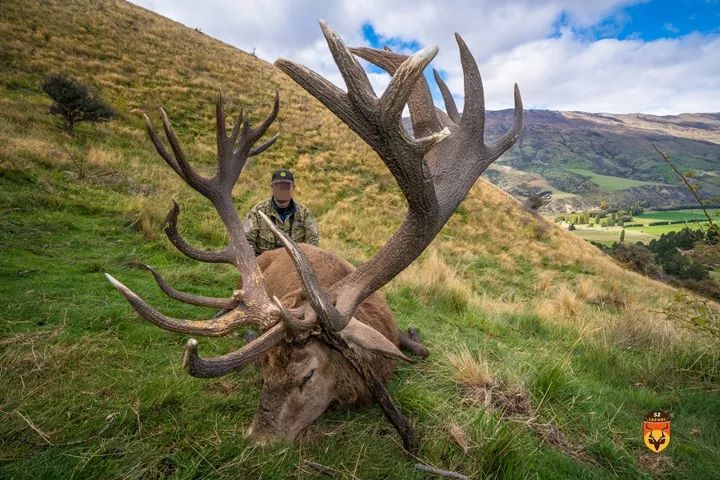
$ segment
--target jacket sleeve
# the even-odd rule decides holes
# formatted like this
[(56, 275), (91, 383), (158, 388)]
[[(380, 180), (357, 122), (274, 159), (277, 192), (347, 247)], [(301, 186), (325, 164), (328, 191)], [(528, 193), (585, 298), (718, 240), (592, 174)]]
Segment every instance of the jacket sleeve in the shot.
[(313, 216), (307, 211), (305, 222), (305, 243), (311, 244), (315, 246), (319, 246), (319, 234), (317, 224)]
[(245, 220), (243, 222), (245, 230), (246, 228), (245, 234), (246, 238), (252, 247), (256, 255), (260, 254), (259, 249), (259, 222), (260, 218), (255, 209), (252, 209), (248, 214)]

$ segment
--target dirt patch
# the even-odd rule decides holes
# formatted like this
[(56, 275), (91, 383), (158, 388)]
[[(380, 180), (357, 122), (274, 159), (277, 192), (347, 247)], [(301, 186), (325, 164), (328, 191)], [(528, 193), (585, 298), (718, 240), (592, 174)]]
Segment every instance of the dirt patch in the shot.
[[(511, 388), (503, 381), (492, 380), (480, 386), (465, 387), (465, 400), (497, 412), (506, 419), (524, 424), (533, 431), (545, 442), (558, 449), (578, 463), (588, 465), (596, 463), (583, 447), (572, 443), (562, 431), (551, 422), (541, 423), (536, 416), (529, 394), (522, 388)], [(451, 432), (451, 436), (462, 448), (462, 442), (458, 441)]]
[(655, 477), (663, 477), (672, 469), (673, 465), (671, 457), (654, 453), (647, 453), (642, 455), (638, 459), (638, 465), (642, 468), (647, 471)]

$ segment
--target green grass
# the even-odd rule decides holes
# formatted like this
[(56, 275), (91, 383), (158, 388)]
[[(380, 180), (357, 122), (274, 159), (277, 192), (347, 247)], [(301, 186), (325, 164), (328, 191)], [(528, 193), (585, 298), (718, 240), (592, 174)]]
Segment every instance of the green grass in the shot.
[(665, 185), (661, 183), (611, 176), (598, 174), (587, 169), (579, 168), (565, 168), (565, 170), (587, 177), (590, 177), (591, 181), (607, 192), (617, 191), (639, 186), (652, 185)]
[[(679, 210), (657, 211), (647, 211), (641, 214), (635, 215), (632, 222), (641, 222), (645, 223), (653, 221), (704, 220), (706, 217), (704, 213), (701, 209), (681, 209)], [(708, 208), (707, 211), (713, 220), (720, 217), (720, 209), (714, 208)]]
[[(634, 243), (638, 241), (645, 243), (658, 238), (663, 234), (681, 230), (687, 227), (694, 229), (705, 229), (709, 226), (708, 222), (696, 222), (707, 217), (700, 209), (682, 209), (668, 211), (648, 211), (633, 217), (631, 223), (636, 224), (641, 222), (642, 226), (635, 226), (625, 227), (626, 232), (625, 241)], [(586, 240), (607, 244), (619, 241), (621, 227), (610, 227), (606, 229), (592, 228), (585, 228), (579, 226), (573, 233)], [(676, 223), (665, 225), (647, 225), (656, 221), (681, 221), (679, 220), (693, 221), (689, 223)], [(715, 220), (720, 209), (707, 209), (709, 215)]]
[[(303, 463), (307, 459), (330, 467), (335, 478), (423, 479), (378, 407), (325, 413), (296, 443), (259, 448), (243, 436), (258, 404), (262, 381), (258, 368), (212, 380), (190, 378), (181, 368), (180, 356), (187, 338), (142, 321), (104, 279), (103, 272), (111, 272), (167, 315), (207, 319), (213, 312), (181, 305), (166, 298), (139, 264), (152, 264), (179, 289), (205, 295), (228, 296), (238, 280), (231, 268), (192, 262), (176, 252), (160, 234), (164, 214), (173, 196), (181, 203), (180, 230), (193, 244), (218, 247), (225, 238), (208, 203), (178, 181), (152, 150), (137, 112), (165, 103), (192, 162), (204, 171), (213, 165), (213, 96), (220, 85), (235, 102), (228, 110), (249, 107), (254, 122), (265, 111), (274, 86), (279, 86), (283, 104), (278, 128), (284, 136), (275, 148), (250, 162), (235, 193), (240, 212), (265, 196), (269, 172), (281, 163), (295, 167), (300, 196), (318, 214), (323, 244), (357, 264), (377, 249), (400, 222), (405, 206), (381, 162), (349, 131), (266, 63), (125, 3), (1, 2), (0, 33), (9, 41), (0, 61), (0, 161), (0, 478), (177, 478), (317, 478)], [(682, 294), (623, 271), (590, 246), (531, 215), (495, 188), (480, 182), (430, 248), (438, 253), (418, 260), (417, 277), (399, 279), (383, 289), (401, 327), (418, 326), (432, 353), (429, 359), (399, 367), (388, 388), (418, 432), (421, 460), (477, 478), (711, 478), (720, 476), (720, 425), (713, 420), (720, 407), (718, 346), (661, 318), (655, 311)], [(63, 69), (95, 85), (121, 115), (115, 122), (95, 127), (81, 126), (74, 138), (59, 132), (46, 112), (48, 101), (37, 89), (45, 74)], [(673, 437), (660, 469), (640, 438), (641, 417), (652, 408), (668, 409), (674, 416)], [(447, 356), (461, 347), (485, 359), (497, 383), (489, 398), (464, 383)], [(243, 345), (241, 331), (220, 339), (201, 339), (201, 354), (214, 357)], [(518, 394), (525, 407), (512, 415), (502, 411)], [(86, 178), (68, 157), (67, 150), (81, 158)], [(580, 298), (580, 282), (595, 293)], [(561, 299), (580, 313), (568, 316)], [(452, 433), (463, 432), (463, 446)]]
[(639, 227), (627, 227), (626, 231), (639, 231), (646, 234), (655, 236), (655, 238), (659, 238), (662, 234), (681, 230), (687, 227), (694, 229), (706, 229), (709, 225), (706, 221), (705, 223), (699, 222), (694, 223), (684, 224), (656, 225), (647, 225)]
[[(600, 229), (585, 229), (579, 228), (573, 231), (574, 234), (588, 241), (592, 241), (610, 245), (614, 242), (619, 242), (621, 230), (618, 226), (611, 229), (602, 230)], [(646, 228), (627, 228), (625, 235), (625, 242), (629, 242), (634, 243), (639, 241), (646, 243), (659, 237), (647, 231)]]

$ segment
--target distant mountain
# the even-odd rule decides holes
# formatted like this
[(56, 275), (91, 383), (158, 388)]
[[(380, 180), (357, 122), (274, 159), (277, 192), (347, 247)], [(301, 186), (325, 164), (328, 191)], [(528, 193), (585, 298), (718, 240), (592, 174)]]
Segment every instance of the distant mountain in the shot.
[[(597, 206), (604, 199), (609, 206), (629, 206), (638, 204), (647, 208), (666, 208), (694, 205), (694, 200), (677, 176), (652, 147), (653, 143), (659, 148), (670, 153), (673, 161), (684, 172), (692, 172), (693, 180), (701, 186), (702, 196), (709, 201), (720, 195), (720, 113), (702, 113), (659, 116), (640, 114), (600, 114), (538, 110), (526, 110), (524, 131), (519, 142), (485, 173), (495, 184), (518, 197), (547, 190), (553, 193), (549, 209), (554, 212)], [(490, 137), (501, 134), (511, 123), (512, 110), (488, 112), (488, 133)]]

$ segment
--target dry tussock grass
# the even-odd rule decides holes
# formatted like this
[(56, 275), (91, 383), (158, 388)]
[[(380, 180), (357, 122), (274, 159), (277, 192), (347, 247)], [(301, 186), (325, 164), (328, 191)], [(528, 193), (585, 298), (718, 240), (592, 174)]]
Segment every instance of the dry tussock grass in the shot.
[(473, 293), (471, 287), (458, 275), (457, 270), (446, 263), (437, 250), (432, 249), (425, 259), (414, 263), (399, 275), (393, 283), (398, 286), (405, 285), (410, 286), (415, 289), (426, 298), (439, 293), (446, 293), (461, 302), (467, 304), (470, 300)]
[(597, 297), (598, 293), (594, 283), (590, 278), (584, 277), (577, 282), (576, 287), (576, 296), (584, 302), (589, 303), (593, 303)]
[(148, 241), (156, 239), (162, 232), (162, 228), (167, 214), (167, 210), (165, 206), (165, 202), (155, 197), (136, 196), (132, 198), (127, 207), (134, 219), (132, 224), (133, 228), (137, 231)]
[(87, 152), (87, 166), (93, 168), (113, 168), (119, 164), (123, 159), (123, 157), (119, 151), (100, 146), (91, 145)]
[(510, 295), (505, 295), (495, 296), (482, 292), (471, 296), (469, 304), (489, 314), (518, 314), (527, 312), (531, 309), (526, 299), (516, 299)]
[(446, 353), (446, 359), (452, 368), (452, 372), (457, 382), (465, 388), (473, 390), (494, 386), (496, 382), (489, 365), (488, 361), (479, 354), (474, 354), (469, 350), (467, 346), (463, 345), (454, 351)]
[(537, 293), (543, 295), (548, 293), (551, 289), (554, 284), (556, 276), (555, 272), (551, 270), (544, 270), (538, 273), (536, 282), (535, 287)]
[(577, 325), (582, 322), (583, 302), (576, 294), (573, 290), (563, 283), (554, 287), (551, 291), (551, 296), (541, 300), (537, 310), (538, 314), (544, 318), (556, 324), (573, 325)]
[(471, 447), (470, 441), (467, 434), (462, 426), (452, 421), (448, 428), (448, 432), (452, 441), (458, 445), (462, 449), (464, 453), (468, 453)]
[(650, 347), (670, 348), (677, 344), (684, 343), (688, 340), (688, 332), (668, 320), (665, 315), (642, 308), (633, 307), (625, 310), (619, 315), (607, 315), (596, 334), (599, 339), (604, 342), (624, 347), (640, 349)]

